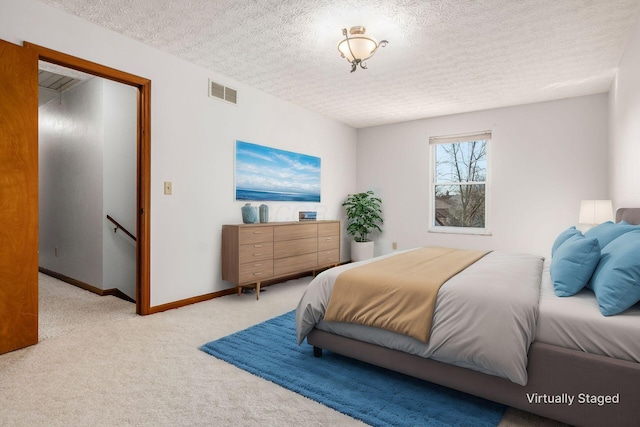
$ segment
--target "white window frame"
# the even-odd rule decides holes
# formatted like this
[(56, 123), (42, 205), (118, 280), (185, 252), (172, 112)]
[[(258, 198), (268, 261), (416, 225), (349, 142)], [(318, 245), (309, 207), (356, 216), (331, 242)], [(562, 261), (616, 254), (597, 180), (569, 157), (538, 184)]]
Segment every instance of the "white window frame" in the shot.
[[(490, 205), (491, 161), (492, 131), (483, 131), (473, 133), (454, 135), (429, 137), (429, 144), (430, 167), (429, 180), (429, 193), (430, 203), (428, 232), (439, 233), (481, 235), (488, 236), (492, 235), (490, 228)], [(486, 140), (487, 163), (486, 178), (484, 182), (485, 188), (485, 224), (484, 228), (470, 227), (441, 226), (435, 226), (435, 204), (436, 168), (436, 145), (469, 142), (473, 141)]]

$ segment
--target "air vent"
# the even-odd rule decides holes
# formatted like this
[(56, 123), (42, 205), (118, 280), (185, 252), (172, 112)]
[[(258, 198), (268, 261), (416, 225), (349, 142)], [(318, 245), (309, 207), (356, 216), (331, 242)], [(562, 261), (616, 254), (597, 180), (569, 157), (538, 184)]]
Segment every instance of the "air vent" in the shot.
[(210, 86), (210, 91), (209, 96), (211, 97), (215, 97), (220, 99), (224, 99), (224, 97), (225, 87), (217, 83), (210, 81), (209, 80)]
[(224, 86), (218, 83), (209, 80), (209, 97), (217, 98), (237, 105), (237, 91), (233, 89)]
[(237, 91), (233, 89), (229, 88), (225, 88), (225, 100), (234, 104), (237, 104)]

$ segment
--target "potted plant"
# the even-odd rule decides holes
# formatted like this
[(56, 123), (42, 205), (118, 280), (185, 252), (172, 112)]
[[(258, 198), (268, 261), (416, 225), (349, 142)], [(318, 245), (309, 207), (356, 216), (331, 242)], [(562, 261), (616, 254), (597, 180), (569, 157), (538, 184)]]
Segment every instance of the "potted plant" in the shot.
[(351, 243), (351, 261), (359, 261), (372, 258), (374, 251), (374, 242), (370, 240), (368, 236), (375, 230), (382, 231), (379, 225), (383, 224), (381, 205), (381, 199), (375, 196), (373, 191), (361, 192), (363, 193), (350, 194), (342, 205), (346, 210), (348, 223), (347, 232), (355, 238)]

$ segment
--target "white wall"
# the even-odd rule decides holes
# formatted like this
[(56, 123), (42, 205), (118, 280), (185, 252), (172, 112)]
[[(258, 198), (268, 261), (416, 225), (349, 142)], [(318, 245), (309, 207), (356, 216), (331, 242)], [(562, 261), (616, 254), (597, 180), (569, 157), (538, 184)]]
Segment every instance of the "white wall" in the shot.
[[(45, 268), (102, 289), (103, 276), (102, 263), (102, 238), (103, 234), (102, 211), (102, 168), (103, 118), (102, 84), (99, 79), (93, 79), (63, 94), (62, 101), (54, 100), (39, 108), (39, 265)], [(58, 256), (54, 252), (54, 247), (58, 247)]]
[(136, 236), (136, 195), (137, 183), (136, 179), (137, 159), (137, 88), (99, 78), (103, 85), (103, 194), (103, 212), (102, 216), (103, 244), (103, 289), (119, 289), (134, 300), (136, 299), (136, 242), (120, 230), (114, 234), (114, 225), (105, 219), (108, 214)]
[[(554, 239), (561, 230), (577, 222), (581, 199), (607, 198), (607, 94), (591, 96), (448, 116), (358, 130), (357, 191), (373, 190), (382, 198), (385, 224), (376, 248), (377, 254), (390, 252), (392, 242), (397, 242), (400, 249), (431, 245), (477, 249), (510, 250), (547, 255)], [(491, 192), (489, 209), (491, 236), (441, 234), (428, 232), (429, 194), (429, 137), (467, 133), (492, 130), (490, 168)]]
[(622, 207), (640, 207), (640, 51), (640, 18), (635, 26), (628, 42), (615, 79), (609, 93), (610, 131), (610, 192), (615, 208)]
[[(0, 38), (18, 44), (27, 41), (150, 79), (152, 83), (151, 128), (151, 305), (155, 306), (228, 288), (230, 284), (222, 281), (220, 265), (221, 225), (241, 222), (240, 203), (234, 201), (233, 186), (234, 144), (237, 139), (320, 157), (322, 161), (322, 200), (320, 204), (270, 203), (272, 219), (279, 220), (295, 219), (297, 211), (304, 208), (318, 211), (320, 219), (343, 219), (341, 204), (347, 193), (355, 191), (356, 131), (350, 127), (278, 99), (234, 81), (231, 77), (219, 75), (32, 0), (0, 0)], [(239, 104), (235, 106), (207, 97), (207, 84), (209, 78), (239, 91)], [(163, 196), (163, 181), (173, 181), (173, 196)]]

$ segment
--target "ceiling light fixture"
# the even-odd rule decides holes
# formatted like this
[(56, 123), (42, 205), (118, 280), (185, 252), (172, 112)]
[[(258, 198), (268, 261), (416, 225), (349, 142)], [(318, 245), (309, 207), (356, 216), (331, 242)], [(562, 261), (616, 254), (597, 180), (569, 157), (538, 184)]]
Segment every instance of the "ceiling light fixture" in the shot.
[(359, 26), (353, 26), (348, 32), (346, 28), (342, 30), (345, 38), (339, 42), (338, 47), (342, 57), (346, 58), (352, 64), (351, 72), (355, 72), (358, 65), (363, 69), (367, 68), (365, 61), (374, 55), (379, 47), (385, 47), (389, 41), (383, 40), (378, 43), (374, 38), (365, 35), (365, 27)]

